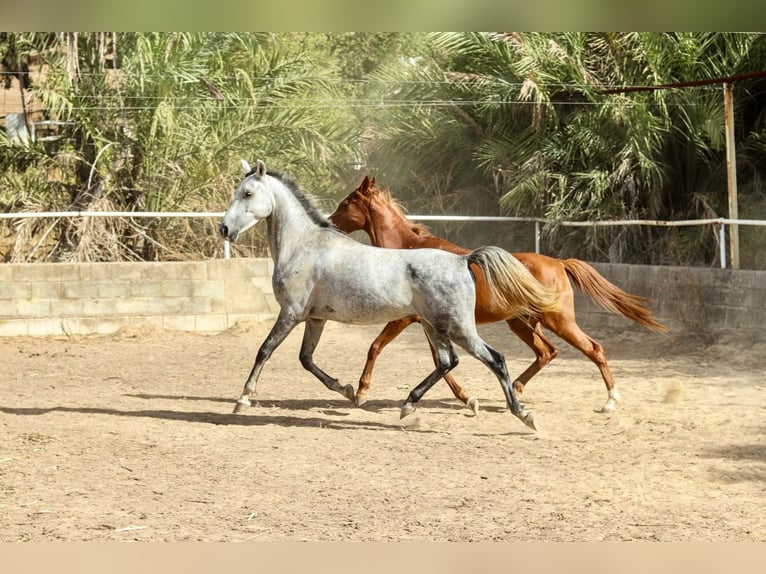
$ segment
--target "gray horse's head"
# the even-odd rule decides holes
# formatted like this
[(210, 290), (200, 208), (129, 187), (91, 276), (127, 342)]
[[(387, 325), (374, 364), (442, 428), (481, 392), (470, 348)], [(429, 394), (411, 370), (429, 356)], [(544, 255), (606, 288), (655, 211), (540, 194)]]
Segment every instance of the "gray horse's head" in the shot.
[(259, 160), (253, 169), (243, 158), (241, 164), (246, 174), (243, 180), (238, 187), (220, 225), (220, 231), (223, 237), (231, 241), (235, 241), (239, 235), (271, 214), (273, 207), (273, 198), (264, 179), (266, 175), (266, 167), (263, 161)]

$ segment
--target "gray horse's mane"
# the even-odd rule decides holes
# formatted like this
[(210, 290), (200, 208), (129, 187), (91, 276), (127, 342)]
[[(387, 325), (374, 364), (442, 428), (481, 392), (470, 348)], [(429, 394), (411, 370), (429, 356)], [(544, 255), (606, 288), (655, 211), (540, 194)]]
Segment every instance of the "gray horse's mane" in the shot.
[[(269, 169), (266, 174), (279, 180), (289, 189), (307, 214), (314, 223), (319, 226), (329, 228), (334, 227), (332, 223), (323, 215), (315, 205), (313, 197), (303, 190), (296, 180), (283, 172)], [(256, 173), (257, 167), (249, 171), (246, 177)]]

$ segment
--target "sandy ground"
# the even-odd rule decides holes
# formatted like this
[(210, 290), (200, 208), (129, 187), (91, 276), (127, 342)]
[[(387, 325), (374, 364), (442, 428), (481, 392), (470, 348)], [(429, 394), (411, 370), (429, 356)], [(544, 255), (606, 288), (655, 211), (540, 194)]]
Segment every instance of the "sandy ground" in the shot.
[[(635, 328), (590, 330), (605, 346), (623, 398), (616, 414), (594, 413), (607, 396), (596, 367), (562, 342), (560, 357), (530, 383), (523, 399), (545, 427), (536, 434), (508, 413), (498, 382), (480, 363), (464, 355), (455, 375), (482, 402), (477, 418), (459, 404), (442, 382), (432, 389), (413, 416), (399, 421), (399, 408), (410, 389), (430, 371), (430, 357), (420, 327), (412, 326), (380, 356), (368, 405), (357, 409), (302, 370), (297, 359), (301, 327), (273, 355), (258, 386), (257, 404), (243, 415), (232, 415), (232, 408), (270, 324), (238, 326), (217, 336), (136, 329), (98, 338), (0, 338), (0, 541), (340, 541), (628, 541), (766, 541), (766, 345), (728, 334), (712, 343), (655, 334)], [(315, 357), (319, 365), (345, 383), (356, 383), (368, 346), (379, 329), (329, 324)], [(523, 371), (531, 354), (499, 325), (480, 328), (486, 339), (505, 353), (511, 374)]]

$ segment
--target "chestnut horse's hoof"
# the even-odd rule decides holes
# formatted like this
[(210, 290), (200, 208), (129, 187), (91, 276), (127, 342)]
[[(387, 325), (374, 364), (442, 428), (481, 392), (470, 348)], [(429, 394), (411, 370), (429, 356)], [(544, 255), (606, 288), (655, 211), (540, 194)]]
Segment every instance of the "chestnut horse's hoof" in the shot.
[(367, 401), (368, 400), (365, 395), (359, 395), (355, 396), (354, 401), (356, 406), (359, 407), (363, 406)]
[(616, 388), (613, 388), (609, 393), (608, 399), (604, 405), (598, 410), (595, 412), (606, 413), (611, 413), (615, 411), (618, 403), (620, 399), (620, 395)]
[(479, 404), (478, 399), (474, 397), (470, 397), (466, 402), (466, 406), (472, 411), (474, 415), (478, 415), (479, 409)]
[(611, 413), (615, 411), (616, 409), (616, 403), (610, 399), (600, 408), (595, 411), (595, 412), (602, 413)]

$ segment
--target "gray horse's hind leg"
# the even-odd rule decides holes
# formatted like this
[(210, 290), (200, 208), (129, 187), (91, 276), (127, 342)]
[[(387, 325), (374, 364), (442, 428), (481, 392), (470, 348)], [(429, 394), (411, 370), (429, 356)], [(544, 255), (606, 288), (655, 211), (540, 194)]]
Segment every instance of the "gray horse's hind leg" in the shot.
[(500, 384), (511, 412), (529, 427), (535, 430), (540, 430), (532, 412), (525, 409), (523, 405), (519, 402), (510, 380), (504, 357), (501, 353), (491, 347), (476, 334), (472, 336), (461, 334), (454, 340), (464, 349), (487, 366), (496, 376)]
[(341, 385), (338, 380), (330, 376), (317, 366), (313, 361), (313, 354), (316, 348), (327, 320), (317, 319), (307, 319), (302, 344), (299, 357), (302, 366), (320, 380), (329, 389), (337, 392), (353, 402), (355, 395), (354, 389), (352, 385)]
[(292, 313), (282, 310), (279, 315), (269, 334), (257, 352), (255, 362), (243, 390), (243, 393), (237, 401), (233, 412), (237, 413), (241, 412), (243, 408), (251, 406), (250, 397), (254, 390), (258, 379), (266, 361), (269, 359), (275, 349), (279, 346), (298, 323), (295, 317)]
[(415, 405), (430, 388), (440, 379), (446, 374), (457, 366), (458, 362), (458, 358), (448, 338), (441, 334), (435, 329), (424, 321), (423, 328), (431, 346), (436, 365), (434, 370), (419, 384), (410, 392), (407, 399), (401, 408), (400, 415), (401, 419), (415, 411)]

